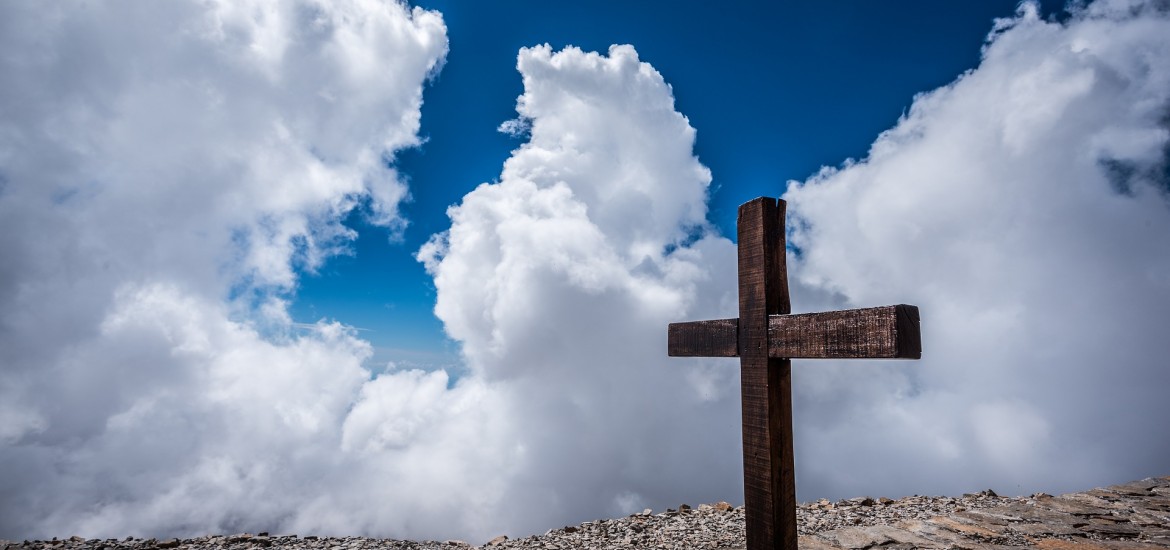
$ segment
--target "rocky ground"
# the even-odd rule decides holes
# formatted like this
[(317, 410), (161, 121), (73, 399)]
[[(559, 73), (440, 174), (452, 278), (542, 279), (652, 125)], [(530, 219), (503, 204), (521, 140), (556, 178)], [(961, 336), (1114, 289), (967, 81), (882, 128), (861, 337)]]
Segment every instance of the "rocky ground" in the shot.
[[(1001, 497), (990, 491), (958, 497), (857, 498), (833, 502), (823, 500), (799, 506), (798, 520), (801, 550), (862, 549), (900, 550), (913, 548), (977, 550), (1008, 547), (1033, 547), (1048, 550), (1141, 549), (1170, 548), (1170, 476), (1059, 496), (1038, 494), (1027, 497)], [(528, 549), (542, 550), (597, 549), (729, 549), (744, 548), (744, 508), (718, 503), (692, 508), (685, 505), (656, 514), (649, 510), (623, 518), (600, 520), (548, 531), (544, 534), (515, 539), (500, 537), (481, 546), (485, 550)], [(455, 550), (474, 547), (459, 541), (404, 541), (356, 537), (332, 538), (277, 536), (261, 533), (207, 536), (191, 539), (85, 539), (78, 537), (47, 541), (0, 542), (2, 550), (256, 550), (271, 547), (293, 550)]]

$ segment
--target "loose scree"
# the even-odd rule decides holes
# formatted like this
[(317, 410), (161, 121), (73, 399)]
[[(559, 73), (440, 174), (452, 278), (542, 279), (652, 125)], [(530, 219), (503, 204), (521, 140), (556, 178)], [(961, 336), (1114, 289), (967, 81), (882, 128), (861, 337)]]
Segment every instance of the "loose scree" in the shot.
[(791, 315), (786, 271), (784, 222), (786, 202), (764, 196), (740, 205), (737, 215), (739, 318), (669, 324), (668, 331), (668, 355), (676, 357), (740, 357), (746, 529), (747, 550), (781, 549), (797, 550), (796, 505), (793, 450), (790, 358), (884, 358), (919, 359), (921, 354), (919, 309), (914, 305), (902, 305)]

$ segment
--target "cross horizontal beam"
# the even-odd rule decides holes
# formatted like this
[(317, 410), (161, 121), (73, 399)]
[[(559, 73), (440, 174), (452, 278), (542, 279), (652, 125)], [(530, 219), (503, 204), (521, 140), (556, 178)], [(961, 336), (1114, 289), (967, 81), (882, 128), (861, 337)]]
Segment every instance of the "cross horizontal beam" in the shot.
[[(832, 359), (859, 358), (887, 358), (918, 359), (921, 355), (921, 345), (918, 307), (904, 304), (898, 305), (816, 313), (773, 315), (768, 316), (768, 358), (809, 358)], [(668, 355), (674, 357), (738, 357), (738, 319), (713, 320), (670, 324), (668, 328)]]

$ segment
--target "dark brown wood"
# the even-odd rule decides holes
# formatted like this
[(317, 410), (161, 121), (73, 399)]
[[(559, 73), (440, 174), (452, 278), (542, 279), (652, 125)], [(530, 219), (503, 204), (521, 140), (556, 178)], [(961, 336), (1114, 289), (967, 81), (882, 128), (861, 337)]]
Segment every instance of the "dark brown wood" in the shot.
[[(783, 315), (769, 315), (768, 320), (768, 355), (772, 358), (811, 358), (815, 359), (882, 358), (919, 359), (921, 354), (918, 308), (911, 305), (897, 305), (827, 312)], [(738, 357), (738, 342), (737, 319), (716, 320), (669, 324), (668, 330), (668, 355), (675, 357)]]
[(790, 313), (787, 285), (784, 236), (784, 202), (769, 198), (759, 198), (744, 204), (739, 209), (737, 225), (738, 237), (739, 299), (738, 348), (741, 364), (741, 385), (745, 489), (746, 539), (748, 549), (797, 549), (794, 461), (792, 450), (790, 360), (769, 358), (768, 328), (770, 315)]
[(919, 358), (921, 353), (917, 323), (918, 315), (916, 306), (900, 305), (817, 313), (770, 316), (769, 321), (769, 353), (770, 357), (839, 359), (846, 358)]
[(911, 305), (902, 304), (896, 306), (897, 358), (917, 359), (921, 358), (922, 349), (921, 342), (921, 325), (918, 307)]
[(673, 323), (668, 326), (668, 355), (674, 357), (738, 357), (738, 319), (713, 320), (681, 323)]
[(920, 358), (921, 352), (919, 312), (916, 306), (901, 305), (818, 313), (791, 315), (786, 273), (784, 229), (785, 201), (760, 197), (740, 206), (738, 220), (739, 318), (670, 324), (668, 328), (668, 355), (673, 356), (740, 357), (747, 550), (797, 550), (796, 509), (791, 400), (791, 358)]

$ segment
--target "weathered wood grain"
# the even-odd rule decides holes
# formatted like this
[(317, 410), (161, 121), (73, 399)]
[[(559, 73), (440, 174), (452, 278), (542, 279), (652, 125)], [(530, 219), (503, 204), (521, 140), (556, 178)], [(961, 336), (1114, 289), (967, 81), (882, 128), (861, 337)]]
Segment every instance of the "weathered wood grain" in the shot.
[(769, 353), (770, 357), (839, 359), (846, 358), (919, 358), (921, 354), (918, 325), (918, 311), (915, 306), (898, 305), (807, 314), (775, 315), (769, 318)]
[(785, 261), (784, 227), (785, 203), (771, 198), (758, 198), (740, 206), (737, 220), (739, 285), (738, 351), (741, 362), (741, 386), (745, 488), (746, 542), (749, 549), (797, 549), (796, 510), (792, 441), (790, 360), (769, 358), (768, 332), (770, 315), (787, 314), (790, 310)]
[[(921, 348), (918, 307), (910, 305), (887, 306), (826, 312), (768, 316), (768, 355), (772, 358), (840, 359), (845, 358), (885, 358), (918, 359), (921, 355)], [(738, 340), (737, 319), (714, 320), (670, 324), (668, 328), (668, 355), (675, 357), (738, 357)]]
[(738, 357), (738, 319), (722, 319), (714, 320), (668, 324), (668, 355), (672, 357)]

